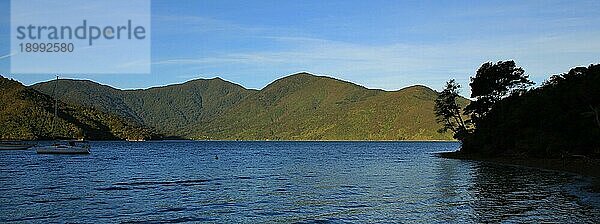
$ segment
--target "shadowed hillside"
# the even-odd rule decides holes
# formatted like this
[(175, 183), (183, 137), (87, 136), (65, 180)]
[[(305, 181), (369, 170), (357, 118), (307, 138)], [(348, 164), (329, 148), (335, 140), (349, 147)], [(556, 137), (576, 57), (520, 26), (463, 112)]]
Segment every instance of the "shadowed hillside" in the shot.
[(0, 128), (0, 139), (12, 139), (31, 140), (59, 138), (82, 138), (98, 140), (103, 139), (148, 139), (153, 136), (152, 131), (126, 119), (90, 108), (71, 104), (59, 103), (57, 117), (53, 132), (52, 127), (52, 122), (54, 115), (54, 98), (24, 86), (20, 83), (0, 76)]

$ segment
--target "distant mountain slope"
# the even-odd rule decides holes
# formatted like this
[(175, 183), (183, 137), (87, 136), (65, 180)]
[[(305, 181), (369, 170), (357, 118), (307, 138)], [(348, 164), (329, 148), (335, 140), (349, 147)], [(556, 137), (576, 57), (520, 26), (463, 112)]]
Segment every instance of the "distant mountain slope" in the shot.
[[(189, 136), (189, 128), (190, 124), (204, 123), (213, 118), (218, 114), (232, 105), (238, 102), (253, 91), (218, 78), (212, 79), (198, 79), (179, 84), (140, 90), (120, 90), (86, 80), (58, 80), (61, 87), (58, 92), (60, 99), (68, 102), (80, 104), (120, 115), (138, 121), (155, 128), (165, 134), (172, 136)], [(51, 93), (55, 81), (34, 84), (33, 88), (45, 93)]]
[(392, 92), (369, 89), (347, 82), (327, 77), (323, 77), (302, 73), (280, 79), (272, 83), (259, 92), (250, 96), (213, 121), (207, 128), (196, 128), (204, 131), (193, 137), (200, 138), (239, 139), (279, 139), (302, 140), (417, 140), (450, 139), (450, 135), (437, 133), (439, 127), (432, 112), (433, 102), (437, 95), (433, 90), (422, 86), (415, 86)]
[(149, 139), (153, 134), (149, 129), (142, 127), (134, 122), (103, 112), (90, 108), (59, 102), (58, 117), (54, 126), (55, 130), (52, 130), (52, 122), (54, 115), (54, 99), (47, 95), (24, 86), (20, 83), (0, 76), (0, 128), (0, 139), (19, 139), (26, 140), (49, 139), (54, 137), (65, 138), (108, 139)]
[[(306, 73), (299, 73), (275, 81), (259, 91), (246, 89), (238, 85), (219, 79), (199, 79), (180, 84), (141, 90), (120, 90), (88, 81), (72, 80), (60, 80), (61, 91), (61, 99), (69, 102), (81, 104), (141, 121), (145, 124), (154, 127), (165, 135), (180, 136), (197, 139), (238, 139), (257, 140), (266, 139), (289, 140), (420, 140), (451, 139), (450, 134), (441, 134), (436, 131), (441, 127), (435, 121), (433, 106), (437, 93), (425, 86), (415, 86), (396, 91), (387, 91), (370, 89), (348, 82), (327, 77), (317, 76)], [(47, 93), (51, 92), (53, 81), (32, 85), (34, 89)]]

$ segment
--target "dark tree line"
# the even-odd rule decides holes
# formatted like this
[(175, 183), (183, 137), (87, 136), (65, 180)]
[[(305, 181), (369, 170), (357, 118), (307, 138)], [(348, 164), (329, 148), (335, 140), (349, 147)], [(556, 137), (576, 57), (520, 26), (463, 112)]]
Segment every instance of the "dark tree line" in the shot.
[[(439, 122), (443, 124), (441, 131), (453, 131), (462, 144), (461, 152), (493, 156), (522, 156), (548, 158), (574, 155), (599, 156), (600, 149), (600, 65), (573, 68), (567, 73), (553, 76), (537, 88), (531, 88), (533, 82), (529, 80), (523, 69), (516, 66), (513, 61), (502, 61), (495, 63), (485, 63), (480, 67), (470, 82), (472, 102), (463, 109), (456, 104), (460, 86), (450, 79), (445, 88), (439, 95), (435, 105), (435, 112)], [(461, 123), (451, 118), (467, 118)]]

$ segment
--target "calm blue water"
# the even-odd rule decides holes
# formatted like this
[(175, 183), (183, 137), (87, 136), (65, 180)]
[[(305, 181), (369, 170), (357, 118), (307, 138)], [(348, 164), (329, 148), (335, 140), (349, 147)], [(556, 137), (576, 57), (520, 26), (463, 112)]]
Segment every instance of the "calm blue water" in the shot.
[(458, 143), (392, 142), (92, 142), (92, 154), (85, 156), (55, 155), (38, 155), (33, 151), (0, 151), (0, 222), (93, 222), (97, 223), (178, 222), (252, 223), (271, 222), (329, 222), (333, 223), (396, 222), (535, 222), (547, 221), (562, 222), (600, 222), (600, 210), (574, 195), (580, 178), (568, 174), (475, 162), (437, 158), (431, 152), (457, 150)]

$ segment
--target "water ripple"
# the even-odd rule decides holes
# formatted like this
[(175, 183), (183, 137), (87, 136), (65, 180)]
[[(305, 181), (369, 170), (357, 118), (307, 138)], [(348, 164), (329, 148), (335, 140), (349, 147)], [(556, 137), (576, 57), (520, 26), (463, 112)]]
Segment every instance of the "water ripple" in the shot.
[(495, 222), (538, 223), (543, 222), (600, 223), (600, 208), (587, 202), (599, 202), (597, 194), (581, 194), (581, 189), (588, 187), (577, 177), (567, 174), (468, 161), (444, 159), (433, 156), (432, 152), (455, 150), (459, 145), (454, 142), (212, 142), (177, 141), (156, 142), (92, 142), (93, 152), (88, 156), (40, 156), (31, 152), (14, 152), (0, 151), (0, 222), (77, 223), (167, 223), (194, 222), (235, 223), (424, 223), (484, 223)]

